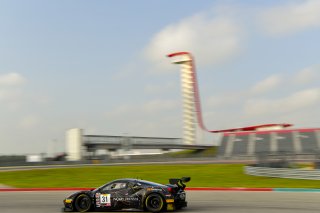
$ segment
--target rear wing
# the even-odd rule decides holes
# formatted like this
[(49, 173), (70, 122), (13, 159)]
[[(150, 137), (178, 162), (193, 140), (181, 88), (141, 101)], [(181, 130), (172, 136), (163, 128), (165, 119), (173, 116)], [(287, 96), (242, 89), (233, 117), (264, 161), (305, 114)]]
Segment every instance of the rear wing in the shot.
[(183, 183), (186, 183), (190, 181), (191, 179), (191, 177), (183, 177), (179, 179), (175, 178), (173, 178), (169, 179), (169, 183), (173, 185), (176, 185), (183, 190), (185, 189), (186, 185)]

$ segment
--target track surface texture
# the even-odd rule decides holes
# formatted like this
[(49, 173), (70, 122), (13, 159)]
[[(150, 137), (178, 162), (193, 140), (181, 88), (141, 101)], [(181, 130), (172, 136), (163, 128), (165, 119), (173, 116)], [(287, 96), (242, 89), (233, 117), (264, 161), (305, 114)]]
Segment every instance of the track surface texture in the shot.
[[(207, 191), (187, 191), (187, 198), (190, 205), (186, 208), (177, 212), (196, 213), (207, 213), (211, 212), (218, 213), (287, 213), (315, 212), (319, 213), (320, 209), (320, 193), (294, 192), (259, 192)], [(1, 213), (17, 213), (21, 212), (26, 213), (52, 213), (61, 212), (62, 204), (63, 199), (72, 192), (66, 191), (52, 192), (0, 192), (0, 209)]]

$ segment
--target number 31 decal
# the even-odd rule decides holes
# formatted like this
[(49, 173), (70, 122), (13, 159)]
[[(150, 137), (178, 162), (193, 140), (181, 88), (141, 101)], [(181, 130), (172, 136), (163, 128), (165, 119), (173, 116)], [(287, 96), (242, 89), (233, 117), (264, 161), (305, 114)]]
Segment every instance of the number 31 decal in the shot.
[(111, 206), (111, 203), (110, 196), (111, 198), (110, 194), (101, 194), (100, 197), (100, 203), (105, 205), (106, 206)]

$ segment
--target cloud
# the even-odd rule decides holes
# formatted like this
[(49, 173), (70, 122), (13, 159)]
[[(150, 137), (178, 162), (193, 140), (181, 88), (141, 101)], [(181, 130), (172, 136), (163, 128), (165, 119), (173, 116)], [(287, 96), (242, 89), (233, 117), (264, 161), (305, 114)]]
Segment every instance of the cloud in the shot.
[[(292, 72), (289, 74), (273, 74), (247, 88), (240, 88), (229, 91), (225, 91), (217, 95), (202, 99), (203, 114), (204, 121), (209, 129), (223, 129), (235, 127), (247, 126), (266, 123), (288, 122), (304, 126), (316, 126), (318, 122), (316, 119), (319, 114), (318, 106), (320, 103), (320, 90), (319, 85), (315, 84), (310, 84), (312, 81), (316, 83), (320, 80), (318, 72), (318, 65), (312, 65), (298, 72)], [(297, 85), (297, 79), (301, 84)]]
[(294, 93), (287, 97), (279, 99), (252, 99), (247, 101), (244, 106), (245, 112), (248, 115), (258, 116), (259, 115), (269, 115), (269, 116), (277, 114), (286, 113), (292, 112), (298, 110), (305, 110), (309, 107), (313, 106), (320, 103), (320, 88), (311, 88)]
[(11, 72), (12, 73), (1, 74), (0, 77), (0, 102), (5, 103), (10, 109), (14, 109), (17, 108), (19, 100), (22, 98), (24, 93), (22, 89), (22, 85), (26, 82), (26, 79), (21, 75), (17, 73)]
[(230, 18), (220, 16), (213, 18), (205, 14), (199, 14), (182, 20), (179, 22), (167, 26), (154, 36), (149, 44), (145, 49), (145, 55), (151, 62), (165, 69), (167, 69), (169, 63), (164, 56), (170, 53), (180, 51), (191, 51), (197, 58), (199, 64), (206, 65), (213, 65), (224, 61), (238, 53), (241, 48), (242, 31), (240, 28), (239, 24)]
[(293, 76), (293, 81), (295, 84), (299, 84), (302, 85), (310, 83), (319, 79), (320, 81), (318, 72), (320, 71), (319, 66), (311, 66), (313, 67), (308, 67), (303, 69), (297, 73)]
[(259, 94), (268, 92), (274, 90), (281, 84), (282, 80), (280, 75), (276, 74), (265, 79), (260, 82), (259, 82), (253, 86), (252, 91), (255, 94)]
[(17, 100), (21, 97), (22, 97), (22, 92), (18, 89), (1, 89), (0, 87), (0, 101), (2, 102), (6, 101), (7, 102), (11, 102)]
[(293, 2), (292, 1), (288, 4), (268, 9), (262, 12), (258, 20), (260, 28), (265, 32), (270, 35), (275, 36), (280, 36), (289, 34), (320, 26), (320, 1), (316, 0), (309, 0), (305, 1)]
[(22, 84), (27, 80), (24, 77), (17, 73), (6, 73), (8, 74), (4, 74), (0, 75), (0, 86), (17, 86)]
[(274, 74), (261, 81), (257, 83), (253, 86), (251, 88), (234, 90), (234, 91), (214, 96), (212, 96), (206, 99), (205, 103), (205, 107), (209, 108), (214, 107), (225, 107), (233, 105), (237, 105), (241, 104), (244, 100), (252, 98), (254, 96), (264, 94), (277, 89), (278, 87), (282, 82), (283, 81), (281, 75), (277, 74)]

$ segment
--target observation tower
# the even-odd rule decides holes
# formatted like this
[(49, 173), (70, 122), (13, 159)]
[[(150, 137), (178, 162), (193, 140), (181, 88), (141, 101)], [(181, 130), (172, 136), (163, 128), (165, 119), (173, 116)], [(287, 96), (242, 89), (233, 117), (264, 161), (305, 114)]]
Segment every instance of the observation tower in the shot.
[(183, 140), (185, 144), (193, 145), (197, 143), (198, 140), (202, 144), (207, 136), (204, 136), (208, 133), (217, 133), (258, 131), (265, 130), (277, 129), (281, 129), (292, 126), (292, 124), (283, 123), (279, 124), (266, 124), (236, 128), (219, 130), (210, 130), (204, 125), (202, 113), (196, 70), (193, 57), (191, 53), (187, 52), (178, 52), (167, 55), (168, 57), (173, 59), (172, 63), (180, 65), (181, 69), (181, 82), (183, 102)]

